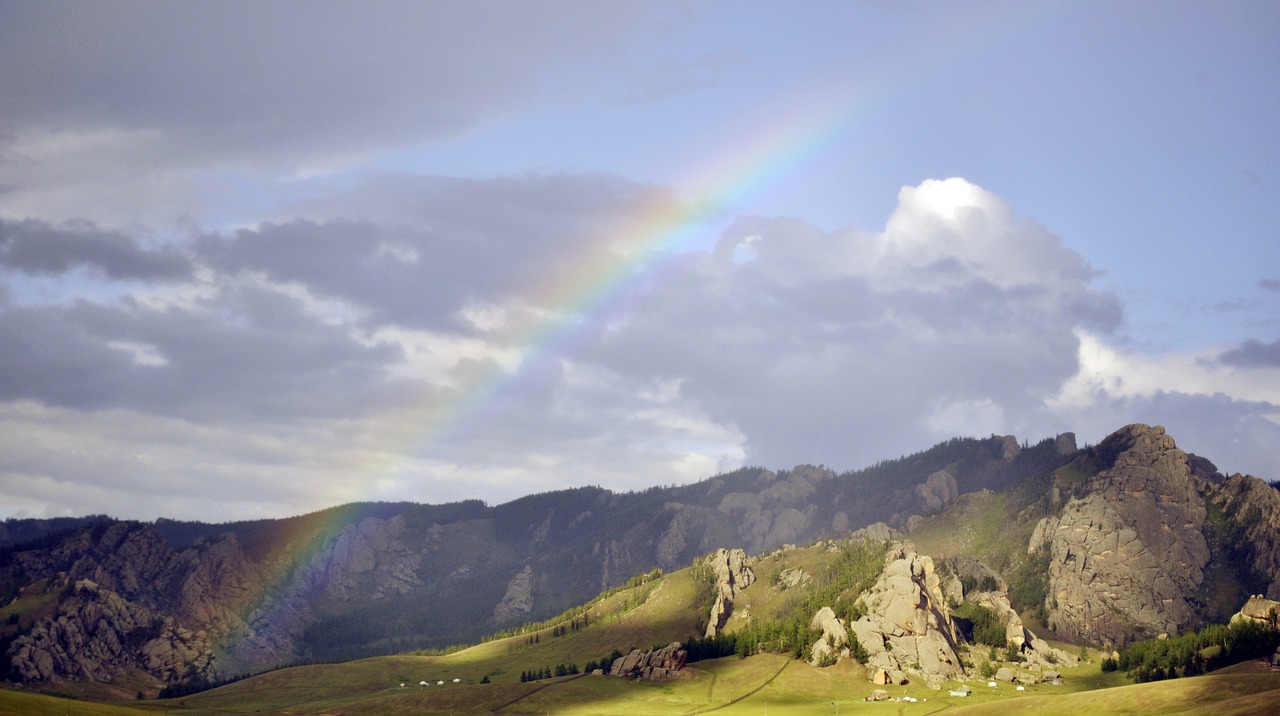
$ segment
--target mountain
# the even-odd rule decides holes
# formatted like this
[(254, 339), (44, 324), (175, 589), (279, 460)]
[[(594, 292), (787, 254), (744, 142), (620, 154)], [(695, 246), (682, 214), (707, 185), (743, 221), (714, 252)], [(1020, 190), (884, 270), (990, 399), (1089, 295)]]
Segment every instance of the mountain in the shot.
[(842, 537), (867, 526), (883, 537), (898, 529), (970, 580), (1006, 584), (1006, 612), (1039, 615), (1057, 635), (1099, 644), (1121, 644), (1227, 617), (1251, 594), (1280, 595), (1280, 493), (1255, 477), (1219, 475), (1210, 461), (1179, 451), (1163, 429), (1135, 424), (1080, 450), (1070, 433), (1025, 446), (1011, 436), (952, 440), (919, 453), (839, 475), (821, 466), (800, 466), (785, 472), (749, 467), (689, 485), (620, 494), (594, 487), (534, 495), (504, 505), (353, 504), (294, 518), (214, 525), (163, 520), (151, 524), (94, 518), (65, 522), (7, 521), (0, 543), (0, 664), (9, 680), (24, 682), (135, 680), (141, 687), (220, 678), (294, 662), (336, 660), (474, 641), (483, 634), (554, 616), (642, 573), (683, 568), (720, 547), (758, 556), (788, 545)]

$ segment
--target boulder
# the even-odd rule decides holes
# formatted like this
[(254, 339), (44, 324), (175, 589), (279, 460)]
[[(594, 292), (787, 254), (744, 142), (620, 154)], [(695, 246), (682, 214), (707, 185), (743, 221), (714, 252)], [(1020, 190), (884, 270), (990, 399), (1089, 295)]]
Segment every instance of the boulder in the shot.
[(687, 662), (687, 653), (679, 642), (674, 642), (664, 647), (645, 651), (633, 650), (628, 654), (614, 660), (608, 672), (612, 676), (650, 680), (661, 680), (674, 675), (683, 669)]
[(830, 658), (832, 654), (838, 655), (840, 650), (848, 641), (848, 633), (842, 621), (838, 618), (830, 607), (822, 607), (811, 620), (809, 628), (813, 631), (821, 631), (822, 635), (813, 646), (810, 656), (810, 664), (819, 665)]
[(1232, 616), (1230, 622), (1233, 623), (1250, 621), (1265, 624), (1277, 625), (1280, 615), (1280, 601), (1268, 599), (1261, 595), (1252, 595), (1245, 603), (1239, 612)]
[(1009, 683), (1013, 682), (1015, 678), (1015, 674), (1013, 670), (1007, 667), (1000, 667), (996, 672), (993, 678), (997, 681), (1009, 682)]

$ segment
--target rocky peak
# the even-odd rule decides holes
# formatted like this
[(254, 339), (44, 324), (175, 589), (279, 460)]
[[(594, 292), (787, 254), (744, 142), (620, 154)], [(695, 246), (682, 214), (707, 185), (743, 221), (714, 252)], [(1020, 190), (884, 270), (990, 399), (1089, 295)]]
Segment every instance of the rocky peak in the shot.
[(1037, 525), (1028, 552), (1049, 549), (1049, 593), (1046, 599), (1050, 626), (1061, 634), (1098, 642), (1122, 643), (1160, 633), (1175, 633), (1197, 619), (1192, 600), (1204, 578), (1204, 569), (1210, 556), (1203, 530), (1207, 513), (1186, 456), (1162, 428), (1136, 424), (1121, 429), (1104, 440), (1094, 451), (1095, 464), (1104, 468), (1088, 482), (1084, 496), (1070, 499), (1060, 517), (1047, 517)]
[(996, 436), (999, 442), (1002, 450), (1001, 459), (1007, 462), (1016, 458), (1021, 453), (1021, 446), (1018, 441), (1016, 436), (1012, 435)]
[(1058, 455), (1067, 456), (1074, 454), (1078, 450), (1076, 436), (1074, 432), (1065, 432), (1056, 436), (1055, 443), (1055, 449)]

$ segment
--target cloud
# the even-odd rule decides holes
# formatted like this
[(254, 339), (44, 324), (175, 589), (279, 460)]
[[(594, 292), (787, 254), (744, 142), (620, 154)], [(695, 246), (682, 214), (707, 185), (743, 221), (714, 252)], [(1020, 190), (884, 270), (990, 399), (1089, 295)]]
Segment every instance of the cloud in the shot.
[(172, 246), (144, 249), (136, 239), (117, 231), (104, 231), (84, 222), (54, 226), (45, 222), (32, 220), (13, 222), (0, 219), (0, 264), (28, 274), (61, 274), (83, 266), (101, 273), (107, 278), (119, 280), (180, 280), (192, 277), (193, 265), (189, 258)]
[[(1130, 420), (1166, 424), (1181, 443), (1246, 470), (1272, 469), (1264, 444), (1276, 425), (1275, 365), (1245, 360), (1272, 348), (1253, 341), (1225, 351), (1149, 356), (1125, 348), (1121, 300), (1093, 284), (1100, 273), (1047, 229), (1020, 217), (997, 195), (958, 178), (905, 188), (882, 230), (824, 230), (796, 217), (739, 217), (703, 247), (646, 255), (654, 217), (687, 215), (689, 207), (667, 190), (608, 176), (586, 174), (467, 179), (387, 175), (290, 205), (295, 215), (232, 231), (209, 231), (153, 249), (142, 237), (90, 225), (6, 224), (7, 236), (53, 235), (49, 249), (8, 239), (8, 275), (70, 276), (97, 271), (96, 283), (54, 281), (37, 292), (8, 288), (0, 306), (0, 497), (9, 510), (32, 514), (105, 511), (124, 516), (226, 519), (305, 511), (356, 499), (441, 501), (477, 497), (495, 502), (578, 483), (625, 489), (690, 481), (750, 463), (782, 468), (809, 461), (848, 470), (958, 435), (1013, 433), (1030, 440), (1071, 429), (1094, 441)], [(1231, 425), (1233, 448), (1215, 453)]]
[(1274, 279), (1264, 278), (1259, 280), (1259, 287), (1267, 291), (1280, 292), (1280, 280)]
[[(313, 218), (266, 224), (229, 235), (207, 235), (196, 246), (202, 260), (223, 272), (261, 272), (274, 282), (298, 282), (316, 294), (345, 301), (368, 314), (366, 323), (430, 329), (498, 328), (508, 322), (473, 321), (477, 310), (560, 309), (547, 301), (557, 288), (590, 279), (580, 275), (583, 266), (612, 263), (633, 249), (640, 238), (628, 225), (638, 217), (674, 213), (683, 205), (670, 191), (607, 175), (583, 174), (516, 177), (477, 180), (414, 176), (383, 175), (354, 190), (336, 193), (292, 207)], [(344, 219), (342, 215), (378, 216), (378, 221)]]
[(1269, 367), (1280, 368), (1280, 339), (1269, 343), (1264, 343), (1254, 339), (1249, 339), (1237, 347), (1224, 352), (1218, 356), (1218, 361), (1226, 365), (1240, 367)]
[(1090, 285), (1097, 271), (1040, 226), (1018, 220), (1000, 198), (958, 178), (904, 189), (883, 233), (854, 229), (828, 233), (795, 219), (745, 219), (728, 228), (714, 253), (689, 258), (642, 306), (604, 336), (596, 360), (639, 376), (681, 376), (684, 391), (716, 419), (736, 424), (748, 438), (748, 460), (776, 466), (812, 460), (852, 467), (920, 447), (926, 436), (1032, 430), (1045, 426), (1043, 400), (1078, 371), (1078, 327), (1112, 331), (1122, 319), (1118, 298)]
[(83, 409), (125, 408), (157, 414), (217, 419), (253, 416), (314, 416), (337, 415), (353, 411), (381, 384), (384, 368), (399, 355), (387, 344), (362, 345), (340, 326), (331, 325), (308, 313), (298, 300), (267, 287), (227, 281), (202, 302), (190, 308), (150, 309), (127, 296), (118, 303), (101, 304), (79, 299), (68, 305), (10, 305), (0, 312), (0, 340), (10, 348), (0, 355), (0, 398)]
[(89, 218), (115, 223), (160, 217), (170, 221), (205, 209), (209, 197), (253, 202), (234, 186), (333, 173), (391, 149), (457, 137), (534, 105), (568, 102), (601, 80), (575, 76), (573, 83), (555, 80), (575, 62), (594, 57), (600, 67), (621, 42), (649, 25), (664, 3), (631, 3), (621, 6), (572, 1), (516, 5), (489, 0), (461, 3), (381, 3), (375, 8), (336, 2), (313, 3), (290, 0), (265, 4), (241, 0), (209, 5), (132, 0), (107, 6), (42, 3), (5, 8), (0, 26), (0, 94), (6, 110), (0, 117), (0, 185), (7, 189), (4, 213), (10, 217)]

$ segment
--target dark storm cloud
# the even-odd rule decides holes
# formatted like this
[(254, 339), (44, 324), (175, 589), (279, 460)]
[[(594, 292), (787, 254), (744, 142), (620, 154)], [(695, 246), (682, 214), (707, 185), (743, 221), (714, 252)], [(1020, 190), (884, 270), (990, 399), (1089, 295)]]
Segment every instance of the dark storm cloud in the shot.
[(167, 153), (213, 159), (298, 159), (314, 152), (355, 151), (441, 137), (493, 119), (540, 91), (545, 73), (570, 61), (611, 48), (653, 10), (650, 5), (584, 2), (511, 3), (491, 1), (378, 3), (376, 8), (348, 2), (258, 2), (243, 0), (205, 4), (136, 0), (106, 3), (5, 3), (0, 15), (0, 93), (5, 107), (0, 132), (21, 132), (35, 126), (67, 132), (102, 127), (120, 131), (156, 131), (155, 146)]
[(179, 280), (191, 277), (193, 266), (188, 257), (175, 248), (146, 249), (134, 238), (117, 231), (106, 231), (84, 223), (53, 225), (40, 221), (7, 221), (0, 219), (0, 264), (28, 274), (59, 274), (83, 267), (98, 271), (113, 280)]
[(326, 198), (317, 206), (300, 207), (309, 213), (377, 214), (378, 223), (343, 219), (295, 220), (238, 231), (232, 236), (207, 235), (196, 244), (200, 258), (223, 272), (264, 271), (274, 281), (301, 283), (316, 294), (346, 300), (369, 314), (368, 323), (434, 328), (460, 328), (456, 313), (472, 302), (500, 301), (537, 285), (554, 286), (571, 279), (579, 261), (590, 260), (594, 252), (622, 251), (628, 248), (617, 236), (626, 218), (679, 206), (667, 191), (605, 175), (553, 175), (479, 180), (398, 176), (381, 177), (353, 191)]
[(1226, 365), (1240, 367), (1280, 367), (1280, 339), (1269, 343), (1264, 343), (1255, 339), (1250, 339), (1235, 348), (1225, 351), (1218, 357), (1218, 361)]
[(294, 298), (250, 287), (226, 287), (209, 303), (188, 309), (146, 310), (128, 301), (110, 306), (81, 301), (69, 306), (9, 306), (0, 312), (0, 342), (8, 347), (0, 355), (0, 397), (11, 400), (32, 399), (52, 405), (82, 409), (125, 408), (156, 414), (201, 418), (339, 415), (350, 412), (382, 387), (383, 369), (400, 355), (387, 345), (364, 346), (352, 340), (343, 329), (325, 324), (304, 312)]

